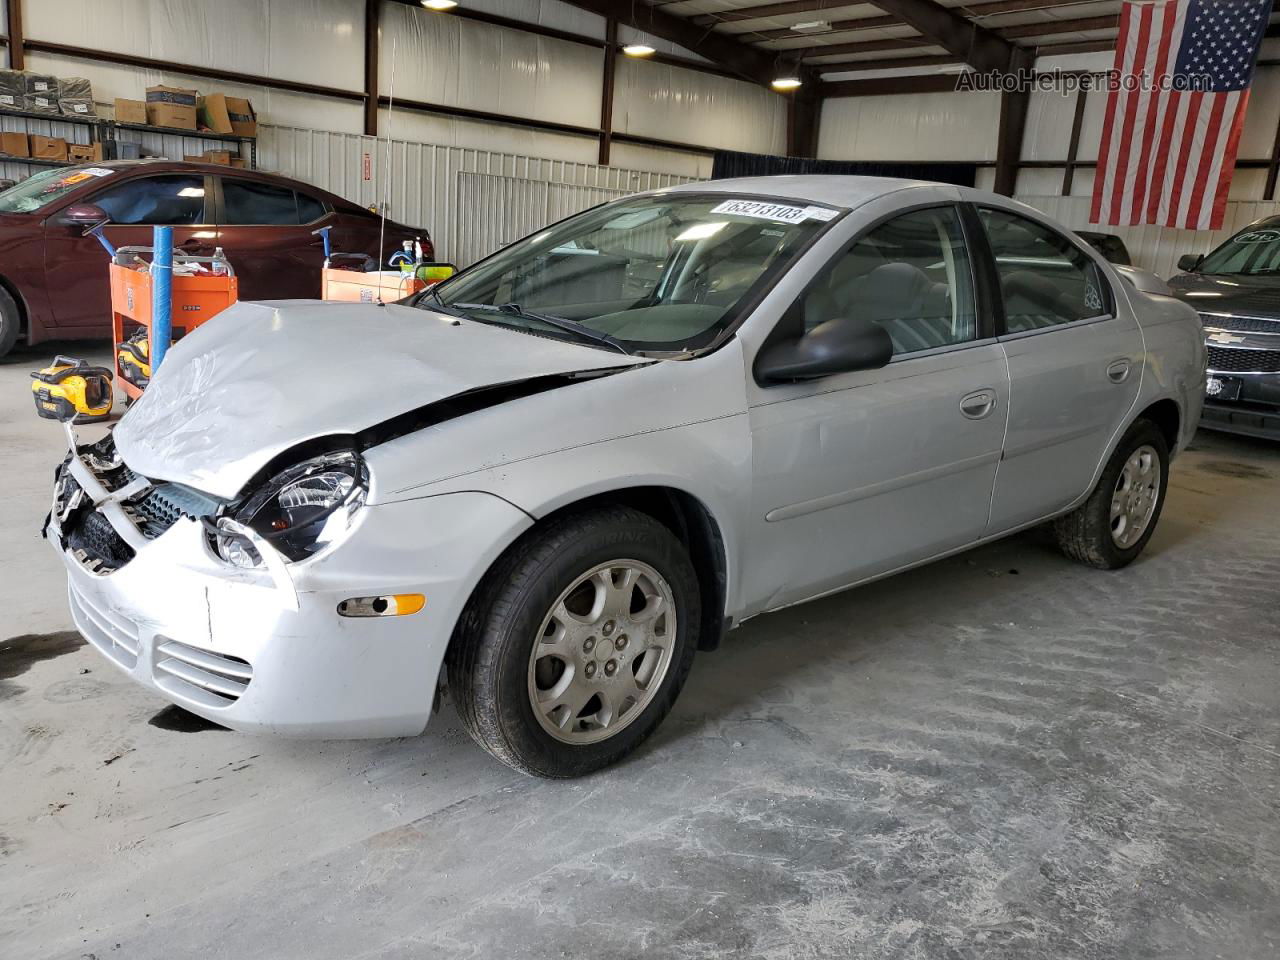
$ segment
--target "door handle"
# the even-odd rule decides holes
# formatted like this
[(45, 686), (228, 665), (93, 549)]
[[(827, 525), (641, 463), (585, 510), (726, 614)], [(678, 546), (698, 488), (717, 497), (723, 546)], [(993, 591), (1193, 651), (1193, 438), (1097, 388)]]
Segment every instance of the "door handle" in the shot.
[(1120, 384), (1126, 381), (1130, 374), (1131, 370), (1131, 361), (1127, 358), (1120, 358), (1110, 363), (1107, 368), (1107, 376), (1110, 381), (1116, 384)]
[(206, 246), (204, 241), (194, 238), (188, 238), (177, 245), (180, 249), (187, 250), (195, 250)]
[(975, 420), (985, 418), (995, 409), (997, 397), (994, 391), (989, 389), (983, 389), (967, 395), (960, 400), (960, 409), (963, 416)]

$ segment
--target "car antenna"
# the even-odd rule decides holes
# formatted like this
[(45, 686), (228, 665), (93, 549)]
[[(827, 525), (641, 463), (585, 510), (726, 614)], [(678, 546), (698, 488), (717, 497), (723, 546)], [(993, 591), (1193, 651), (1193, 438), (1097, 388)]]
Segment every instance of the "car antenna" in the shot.
[(380, 217), (377, 270), (380, 276), (377, 285), (377, 296), (376, 303), (380, 306), (385, 306), (382, 294), (382, 280), (381, 275), (385, 250), (385, 231), (387, 212), (390, 203), (392, 187), (392, 170), (393, 172), (391, 137), (394, 102), (396, 55), (398, 32), (392, 32), (391, 73), (388, 95), (388, 113), (384, 146), (386, 153), (386, 178)]

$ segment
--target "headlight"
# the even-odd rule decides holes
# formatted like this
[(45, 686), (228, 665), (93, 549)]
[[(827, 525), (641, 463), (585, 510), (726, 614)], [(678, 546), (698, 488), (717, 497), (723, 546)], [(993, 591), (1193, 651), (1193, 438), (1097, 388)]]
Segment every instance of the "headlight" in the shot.
[[(354, 451), (343, 451), (313, 458), (281, 472), (248, 498), (232, 515), (232, 519), (250, 528), (290, 560), (297, 561), (314, 555), (342, 540), (351, 528), (356, 514), (365, 501), (368, 487), (367, 475), (362, 461)], [(238, 566), (251, 567), (262, 563), (259, 553), (247, 539), (228, 530), (225, 524), (219, 523), (215, 541), (217, 551), (223, 559)]]

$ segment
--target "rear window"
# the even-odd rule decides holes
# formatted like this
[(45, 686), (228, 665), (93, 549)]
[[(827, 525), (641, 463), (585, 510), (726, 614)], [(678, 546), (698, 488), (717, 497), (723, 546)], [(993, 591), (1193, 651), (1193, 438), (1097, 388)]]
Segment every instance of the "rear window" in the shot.
[(224, 178), (222, 183), (223, 205), (222, 223), (228, 225), (296, 225), (300, 223), (294, 190), (266, 183)]
[(304, 224), (310, 223), (321, 218), (327, 213), (327, 209), (321, 201), (311, 196), (301, 192), (296, 193), (299, 221)]

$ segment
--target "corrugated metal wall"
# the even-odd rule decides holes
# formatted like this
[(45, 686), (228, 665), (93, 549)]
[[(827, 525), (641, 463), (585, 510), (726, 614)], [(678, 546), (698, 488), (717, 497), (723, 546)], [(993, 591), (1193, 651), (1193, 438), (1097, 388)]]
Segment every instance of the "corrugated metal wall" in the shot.
[(439, 257), (464, 266), (550, 222), (615, 197), (690, 181), (687, 177), (484, 150), (369, 137), (264, 124), (260, 125), (259, 166), (321, 187), (365, 206), (382, 206), (387, 196), (384, 185), (390, 183), (389, 215), (396, 220), (431, 231)]
[(1206, 253), (1237, 231), (1260, 217), (1280, 214), (1280, 202), (1248, 201), (1227, 201), (1223, 229), (1216, 231), (1192, 231), (1153, 226), (1116, 227), (1091, 225), (1089, 221), (1091, 197), (1075, 197), (1020, 195), (1017, 199), (1034, 207), (1072, 229), (1113, 233), (1123, 238), (1136, 265), (1166, 278), (1176, 272), (1176, 260), (1184, 253)]

